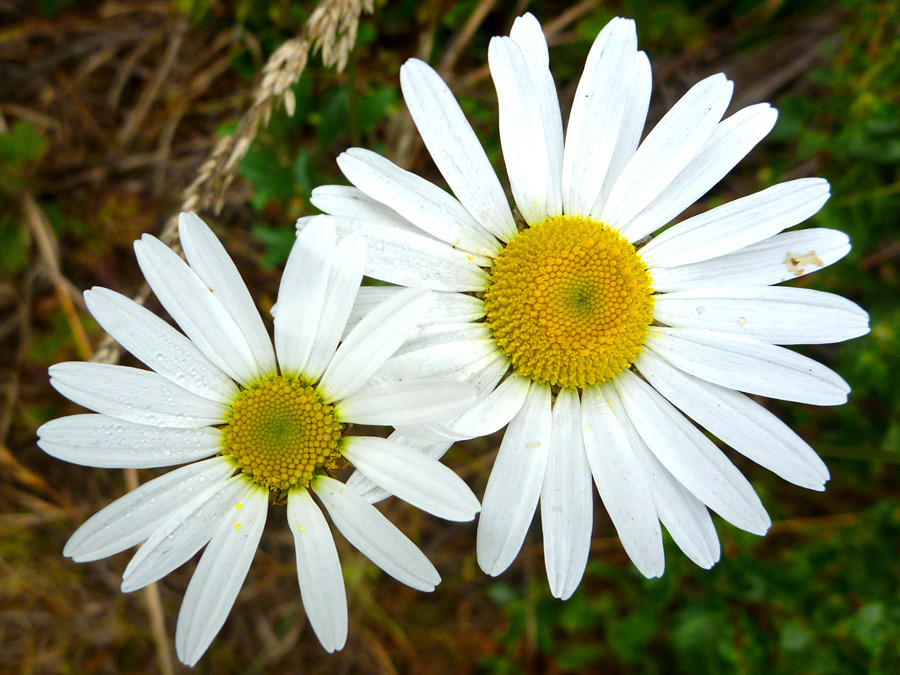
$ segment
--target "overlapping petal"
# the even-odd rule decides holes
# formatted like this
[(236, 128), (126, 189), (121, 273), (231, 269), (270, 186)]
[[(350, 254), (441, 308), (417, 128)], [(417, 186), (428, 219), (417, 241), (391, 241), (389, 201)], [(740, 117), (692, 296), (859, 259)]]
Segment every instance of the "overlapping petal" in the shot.
[(520, 550), (537, 505), (544, 479), (550, 447), (552, 420), (550, 388), (536, 383), (531, 386), (525, 405), (511, 422), (504, 436), (487, 485), (482, 503), (482, 513), (479, 520), (476, 547), (478, 562), (483, 571), (493, 576), (498, 575), (510, 565)]
[(232, 512), (220, 522), (201, 558), (186, 590), (176, 627), (176, 650), (180, 660), (188, 666), (193, 666), (205, 652), (225, 622), (248, 572), (262, 534), (268, 509), (268, 490), (253, 486), (247, 486), (241, 498), (242, 509)]
[(346, 594), (341, 567), (333, 537), (322, 512), (305, 489), (291, 491), (288, 497), (287, 514), (288, 523), (295, 543), (298, 580), (305, 611), (315, 633), (323, 647), (329, 652), (342, 649), (346, 641), (348, 628), (348, 614)]
[(399, 581), (415, 589), (428, 592), (433, 590), (440, 581), (440, 577), (435, 568), (419, 549), (375, 508), (343, 483), (325, 476), (317, 476), (312, 485), (313, 491), (323, 502), (335, 525), (349, 542), (385, 572)]
[(550, 447), (540, 498), (542, 531), (544, 540), (544, 556), (551, 593), (564, 601), (573, 594), (582, 579), (588, 558), (593, 522), (593, 507), (591, 473), (582, 438), (582, 423), (579, 395), (571, 390), (561, 390), (553, 406)]

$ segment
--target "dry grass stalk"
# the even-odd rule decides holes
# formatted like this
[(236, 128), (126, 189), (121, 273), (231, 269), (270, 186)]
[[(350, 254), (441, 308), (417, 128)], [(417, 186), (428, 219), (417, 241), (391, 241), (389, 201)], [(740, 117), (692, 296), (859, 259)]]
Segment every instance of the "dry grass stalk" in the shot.
[[(233, 180), (235, 168), (250, 146), (261, 124), (267, 124), (274, 106), (283, 101), (288, 114), (293, 115), (296, 101), (289, 87), (300, 78), (306, 66), (310, 52), (319, 51), (326, 67), (335, 67), (339, 72), (343, 70), (356, 39), (359, 19), (363, 11), (373, 12), (373, 0), (323, 0), (311, 15), (301, 35), (287, 41), (274, 53), (264, 67), (261, 80), (253, 95), (251, 107), (242, 117), (234, 133), (220, 140), (192, 183), (185, 191), (181, 211), (211, 209), (218, 213), (224, 204), (224, 194)], [(174, 228), (167, 228), (168, 238), (174, 237)]]
[[(196, 177), (184, 192), (180, 211), (199, 211), (211, 209), (218, 214), (223, 205), (225, 193), (233, 180), (236, 167), (249, 148), (261, 125), (267, 124), (273, 109), (282, 100), (289, 115), (294, 115), (296, 102), (290, 87), (300, 78), (307, 64), (310, 52), (320, 51), (324, 65), (342, 71), (356, 40), (359, 19), (363, 11), (372, 13), (374, 0), (323, 0), (312, 13), (302, 33), (281, 45), (264, 66), (260, 82), (253, 94), (251, 106), (241, 118), (234, 133), (219, 139), (207, 160), (202, 164)], [(107, 335), (96, 349), (93, 360), (102, 363), (116, 363), (120, 356), (120, 347)], [(160, 236), (163, 241), (177, 248), (177, 217), (173, 216), (168, 221)], [(145, 283), (132, 298), (143, 305), (150, 292)]]

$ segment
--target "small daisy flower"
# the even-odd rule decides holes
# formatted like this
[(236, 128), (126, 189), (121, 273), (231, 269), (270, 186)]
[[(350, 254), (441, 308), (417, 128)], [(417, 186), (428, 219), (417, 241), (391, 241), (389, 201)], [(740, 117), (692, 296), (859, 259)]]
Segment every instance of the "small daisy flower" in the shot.
[(103, 328), (151, 370), (92, 363), (61, 363), (50, 368), (51, 385), (71, 400), (96, 412), (53, 420), (38, 429), (39, 445), (49, 455), (79, 464), (107, 468), (146, 468), (188, 464), (139, 487), (94, 515), (69, 539), (63, 554), (79, 562), (101, 559), (145, 541), (124, 571), (122, 591), (133, 591), (160, 579), (206, 547), (185, 594), (176, 629), (177, 654), (185, 664), (195, 665), (223, 625), (246, 575), (262, 533), (270, 500), (286, 501), (288, 520), (295, 543), (300, 593), (313, 629), (326, 651), (341, 650), (347, 638), (347, 604), (341, 568), (333, 538), (315, 495), (346, 539), (390, 575), (417, 590), (432, 591), (441, 578), (423, 553), (372, 505), (331, 475), (350, 463), (381, 488), (439, 517), (458, 521), (473, 520), (480, 504), (464, 482), (438, 461), (406, 445), (380, 438), (346, 435), (348, 424), (412, 424), (452, 416), (475, 403), (475, 389), (466, 383), (424, 379), (400, 383), (373, 381), (373, 375), (407, 337), (434, 298), (428, 289), (406, 289), (378, 305), (339, 342), (362, 277), (367, 246), (360, 237), (347, 237), (337, 244), (333, 227), (316, 228), (298, 238), (289, 256), (279, 290), (274, 345), (232, 260), (210, 229), (195, 214), (182, 214), (178, 227), (187, 262), (154, 237), (146, 235), (134, 244), (138, 261), (151, 288), (184, 334), (134, 301), (105, 288), (85, 292), (86, 305)]
[[(771, 521), (749, 481), (691, 420), (739, 452), (797, 485), (821, 491), (830, 474), (809, 445), (746, 394), (819, 405), (843, 404), (850, 387), (832, 370), (781, 345), (834, 343), (867, 333), (868, 315), (851, 301), (815, 290), (773, 286), (834, 263), (851, 249), (842, 232), (818, 228), (782, 233), (816, 213), (829, 197), (829, 183), (816, 177), (783, 183), (670, 225), (674, 219), (724, 177), (773, 127), (777, 113), (767, 104), (749, 106), (723, 119), (734, 88), (722, 73), (692, 86), (641, 142), (651, 91), (650, 61), (638, 49), (634, 21), (615, 18), (597, 35), (578, 85), (565, 135), (544, 36), (537, 20), (530, 13), (516, 20), (509, 37), (494, 37), (487, 54), (499, 101), (500, 140), (518, 217), (514, 215), (490, 162), (451, 92), (432, 68), (414, 59), (401, 68), (401, 86), (409, 111), (434, 161), (455, 196), (369, 151), (352, 148), (337, 159), (353, 187), (327, 186), (314, 191), (312, 201), (337, 225), (339, 236), (361, 233), (370, 244), (365, 274), (403, 286), (427, 285), (439, 293), (412, 340), (380, 372), (398, 381), (427, 374), (468, 380), (483, 390), (480, 402), (452, 421), (399, 430), (413, 440), (432, 443), (493, 432), (508, 424), (484, 494), (477, 539), (477, 561), (488, 574), (499, 575), (516, 558), (540, 500), (545, 562), (553, 595), (566, 599), (576, 590), (585, 569), (592, 529), (592, 480), (630, 558), (645, 577), (660, 576), (665, 568), (661, 523), (693, 562), (710, 568), (721, 554), (709, 509), (749, 533), (765, 534)], [(363, 289), (356, 314), (398, 290)]]

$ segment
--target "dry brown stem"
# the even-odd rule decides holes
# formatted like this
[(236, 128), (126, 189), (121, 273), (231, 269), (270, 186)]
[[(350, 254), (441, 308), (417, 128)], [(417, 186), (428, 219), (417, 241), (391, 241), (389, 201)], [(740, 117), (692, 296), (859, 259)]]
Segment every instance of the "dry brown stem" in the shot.
[[(340, 72), (345, 66), (356, 39), (359, 19), (363, 11), (373, 12), (373, 0), (323, 0), (313, 12), (300, 35), (287, 41), (279, 47), (264, 66), (261, 79), (252, 96), (251, 106), (241, 118), (234, 132), (218, 140), (207, 160), (201, 165), (196, 177), (184, 192), (180, 211), (200, 211), (210, 209), (217, 214), (224, 204), (225, 194), (233, 179), (237, 165), (246, 153), (261, 126), (267, 123), (275, 106), (283, 101), (288, 114), (293, 115), (296, 102), (290, 86), (300, 78), (306, 66), (310, 52), (320, 51), (323, 62), (327, 67), (334, 67)], [(144, 94), (148, 99), (155, 96), (154, 83), (169, 70), (181, 44), (181, 38), (176, 35), (170, 42), (162, 64)], [(120, 357), (120, 348), (108, 335), (99, 345), (93, 360), (105, 363), (115, 363)], [(164, 242), (177, 247), (177, 217), (172, 216), (159, 236)], [(136, 126), (132, 119), (142, 120), (140, 104), (120, 132), (120, 137), (130, 134)], [(145, 283), (133, 299), (142, 304), (150, 293)], [(162, 133), (161, 155), (167, 153), (171, 134)]]
[[(263, 69), (261, 80), (253, 95), (251, 107), (242, 117), (234, 133), (219, 140), (208, 159), (201, 166), (197, 176), (184, 193), (181, 211), (210, 209), (219, 213), (224, 203), (224, 194), (233, 179), (236, 166), (246, 153), (261, 124), (267, 124), (274, 107), (282, 100), (289, 115), (294, 115), (295, 101), (290, 86), (297, 81), (305, 69), (310, 52), (320, 51), (324, 65), (342, 71), (346, 65), (349, 54), (355, 43), (359, 19), (363, 11), (373, 12), (372, 0), (324, 0), (313, 12), (301, 34), (285, 42), (270, 58)], [(174, 237), (174, 230), (167, 228), (167, 233)]]

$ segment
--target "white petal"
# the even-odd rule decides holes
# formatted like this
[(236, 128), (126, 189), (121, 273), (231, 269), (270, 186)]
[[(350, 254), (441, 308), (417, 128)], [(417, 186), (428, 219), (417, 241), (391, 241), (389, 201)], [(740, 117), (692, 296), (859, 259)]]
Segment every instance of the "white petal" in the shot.
[(336, 352), (322, 377), (319, 388), (329, 401), (339, 400), (359, 390), (406, 339), (409, 333), (432, 300), (431, 292), (423, 289), (404, 289), (379, 305), (360, 322), (346, 338)]
[(649, 60), (644, 52), (637, 52), (627, 93), (628, 95), (621, 125), (615, 147), (602, 186), (591, 210), (591, 217), (598, 221), (612, 188), (626, 165), (633, 155), (639, 144), (648, 113), (652, 86), (652, 74)]
[(274, 318), (275, 330), (275, 345), (281, 372), (296, 375), (306, 375), (305, 368), (317, 337), (320, 318), (326, 318), (325, 301), (335, 248), (335, 230), (331, 220), (326, 220), (315, 226), (308, 227), (298, 234), (287, 261), (278, 292), (278, 308)]
[(667, 470), (693, 494), (724, 518), (741, 529), (757, 534), (764, 534), (772, 524), (755, 491), (746, 479), (715, 445), (648, 384), (629, 371), (622, 371), (612, 382), (621, 398), (628, 416), (647, 445)]
[[(485, 315), (484, 302), (478, 298), (460, 293), (446, 292), (434, 292), (434, 301), (419, 319), (419, 326), (429, 326), (445, 324), (457, 324), (477, 321)], [(398, 287), (360, 287), (358, 292), (345, 329), (344, 336), (360, 321), (380, 303), (402, 289)]]
[(843, 232), (821, 228), (813, 228), (779, 234), (730, 254), (695, 263), (674, 267), (654, 267), (650, 269), (654, 289), (660, 292), (677, 291), (719, 286), (758, 286), (778, 283), (814, 272), (843, 258), (851, 249), (848, 236)]
[(749, 196), (738, 199), (686, 220), (668, 229), (639, 250), (638, 254), (647, 265), (669, 267), (701, 261), (734, 252), (746, 246), (757, 243), (809, 218), (822, 207), (829, 197), (829, 183), (823, 179), (805, 178), (776, 185)]
[(149, 285), (163, 306), (186, 334), (207, 358), (231, 377), (245, 386), (251, 383), (263, 374), (243, 333), (233, 317), (196, 273), (175, 253), (156, 238), (145, 234), (142, 239), (133, 243), (138, 263)]
[(419, 443), (428, 444), (448, 442), (487, 435), (503, 427), (516, 415), (523, 404), (531, 381), (514, 374), (509, 375), (516, 380), (505, 385), (497, 386), (509, 369), (508, 359), (503, 354), (498, 354), (491, 361), (485, 360), (478, 370), (463, 380), (477, 388), (480, 400), (466, 411), (452, 419), (409, 426), (403, 425), (398, 427), (405, 435)]
[(439, 170), (459, 200), (484, 228), (503, 241), (510, 241), (518, 232), (502, 187), (481, 145), (450, 90), (435, 71), (422, 61), (410, 58), (400, 69), (401, 89), (408, 108), (423, 140)]
[(322, 512), (305, 489), (297, 489), (288, 494), (287, 519), (295, 544), (298, 579), (303, 605), (311, 625), (323, 648), (330, 653), (342, 649), (346, 642), (348, 627), (348, 614), (346, 593), (341, 566), (332, 534)]
[(340, 482), (325, 476), (317, 476), (311, 486), (324, 505), (336, 526), (348, 541), (382, 570), (402, 583), (418, 590), (431, 592), (440, 581), (440, 577), (435, 568), (415, 544), (406, 537), (373, 506)]
[(179, 468), (143, 484), (105, 507), (80, 526), (64, 546), (63, 554), (77, 562), (86, 562), (100, 559), (125, 550), (145, 540), (183, 504), (208, 485), (218, 485), (234, 472), (234, 467), (227, 459), (217, 457)]
[(845, 402), (850, 388), (840, 376), (820, 363), (784, 348), (740, 336), (697, 330), (653, 327), (645, 347), (651, 349), (680, 369), (695, 376), (721, 386), (762, 396), (817, 405), (837, 405)]
[(436, 460), (410, 447), (380, 437), (346, 437), (340, 452), (361, 472), (384, 489), (414, 506), (446, 520), (459, 521), (471, 521), (480, 508), (478, 500), (465, 483), (451, 470)]
[(588, 216), (602, 186), (618, 142), (618, 138), (633, 84), (631, 76), (634, 69), (637, 41), (634, 21), (615, 17), (598, 35), (592, 47), (576, 90), (567, 128), (562, 174), (562, 184), (564, 209), (567, 214)]
[(361, 190), (353, 186), (335, 185), (327, 185), (314, 188), (309, 201), (315, 206), (327, 214), (371, 223), (390, 228), (396, 228), (421, 235), (425, 233), (388, 206), (368, 196)]
[(702, 149), (657, 198), (630, 222), (623, 232), (631, 241), (635, 241), (655, 231), (666, 224), (709, 191), (715, 185), (770, 132), (777, 118), (777, 112), (765, 102), (745, 108), (719, 123)]
[[(392, 495), (359, 471), (354, 471), (346, 481), (347, 486), (371, 504), (376, 503)], [(451, 446), (451, 442), (432, 444), (421, 444), (407, 438), (396, 430), (388, 438), (391, 442), (407, 446), (427, 456), (437, 460), (441, 459)]]
[(393, 426), (423, 423), (453, 416), (468, 408), (476, 402), (477, 390), (467, 383), (436, 379), (422, 379), (366, 386), (339, 402), (334, 409), (339, 420), (352, 423)]
[(735, 287), (698, 289), (655, 296), (653, 315), (656, 321), (675, 327), (704, 329), (743, 335), (776, 344), (819, 344), (843, 341), (869, 333), (868, 314), (854, 303), (840, 296), (811, 289), (763, 286), (746, 288)]
[(530, 381), (514, 372), (486, 397), (454, 420), (449, 425), (455, 432), (464, 434), (463, 438), (485, 436), (495, 432), (504, 426), (517, 415), (525, 403), (529, 391)]
[(587, 562), (590, 547), (593, 519), (591, 474), (584, 448), (582, 437), (580, 403), (577, 392), (561, 389), (553, 408), (550, 450), (540, 498), (545, 564), (551, 591), (554, 597), (565, 600), (572, 595), (582, 579)]
[(648, 578), (659, 577), (664, 572), (665, 560), (661, 531), (650, 485), (619, 419), (622, 411), (621, 402), (608, 385), (589, 387), (582, 392), (581, 423), (585, 451), (592, 474), (603, 504), (615, 527), (624, 548), (640, 572)]
[(623, 415), (633, 451), (635, 452), (650, 483), (655, 507), (660, 520), (669, 532), (675, 542), (694, 563), (705, 569), (712, 567), (720, 558), (721, 550), (716, 530), (709, 512), (705, 505), (695, 497), (680, 483), (671, 474), (656, 458), (637, 433), (627, 416)]
[(134, 301), (109, 289), (96, 287), (84, 293), (85, 302), (90, 312), (107, 333), (143, 363), (171, 381), (199, 396), (223, 403), (230, 403), (238, 391), (232, 379), (210, 361), (189, 339), (173, 328), (165, 321)]
[(395, 356), (386, 362), (378, 374), (390, 379), (399, 380), (427, 377), (451, 377), (455, 379), (466, 379), (496, 360), (499, 351), (492, 339), (461, 341), (440, 344)]
[(87, 362), (66, 362), (56, 364), (49, 369), (51, 385), (70, 400), (94, 411), (139, 424), (186, 428), (222, 424), (227, 406), (193, 394), (153, 372), (129, 367)]
[(244, 336), (262, 373), (276, 373), (276, 361), (271, 338), (243, 280), (234, 263), (219, 240), (205, 223), (193, 212), (182, 212), (179, 217), (179, 235), (186, 259), (191, 268), (212, 291), (233, 318)]
[(600, 217), (601, 221), (620, 230), (627, 237), (626, 225), (665, 189), (697, 154), (709, 138), (727, 108), (734, 85), (721, 73), (704, 79), (689, 90), (671, 109), (648, 135), (627, 164), (611, 190)]
[(45, 424), (37, 430), (39, 447), (56, 458), (82, 465), (104, 468), (151, 468), (186, 463), (212, 456), (221, 450), (221, 431), (210, 427), (185, 428), (170, 428), (135, 424), (100, 414), (84, 414), (59, 418)]
[(242, 498), (245, 508), (234, 512), (224, 519), (203, 554), (187, 588), (177, 622), (175, 642), (179, 659), (188, 666), (193, 666), (205, 652), (225, 622), (249, 570), (264, 528), (268, 507), (268, 490), (249, 485)]
[(742, 394), (704, 381), (682, 372), (649, 350), (644, 350), (634, 364), (650, 383), (671, 402), (710, 432), (742, 454), (794, 484), (814, 490), (822, 490), (829, 477), (828, 469), (812, 448), (769, 411)]
[(510, 369), (508, 358), (497, 349), (492, 360), (484, 364), (480, 369), (463, 380), (475, 387), (479, 393), (479, 401), (492, 393)]
[(540, 106), (524, 55), (514, 41), (504, 37), (493, 37), (489, 43), (488, 60), (498, 99), (500, 139), (513, 197), (525, 221), (533, 225), (542, 222), (547, 215), (546, 201), (550, 186), (549, 159)]
[(365, 264), (366, 248), (365, 240), (355, 235), (342, 240), (336, 247), (325, 297), (318, 323), (318, 328), (310, 355), (303, 373), (312, 381), (316, 381), (321, 377), (334, 354), (347, 325), (356, 295), (359, 289)]
[(547, 149), (547, 157), (549, 176), (549, 183), (546, 201), (546, 216), (562, 214), (561, 177), (564, 146), (562, 121), (556, 87), (549, 66), (549, 55), (547, 43), (539, 22), (530, 12), (514, 20), (510, 35), (512, 39), (521, 50), (526, 62), (542, 118), (544, 137)]
[(520, 550), (534, 514), (543, 484), (550, 446), (552, 420), (550, 387), (534, 383), (520, 412), (510, 423), (502, 442), (487, 484), (482, 504), (482, 513), (478, 524), (476, 549), (479, 566), (489, 575), (496, 576), (508, 568)]
[(426, 233), (457, 248), (488, 256), (496, 255), (501, 249), (501, 243), (481, 226), (459, 201), (439, 187), (420, 177), (397, 166), (385, 158), (373, 152), (360, 148), (352, 148), (338, 156), (337, 161), (342, 171), (351, 182), (369, 196), (388, 206)]
[(339, 240), (351, 233), (365, 237), (367, 244), (365, 275), (386, 282), (413, 287), (422, 286), (441, 291), (483, 291), (490, 277), (478, 266), (481, 258), (453, 248), (445, 243), (397, 229), (346, 218), (327, 216), (316, 216), (303, 224), (302, 230), (318, 226), (322, 219), (329, 219), (335, 224)]
[(168, 519), (161, 523), (128, 564), (123, 576), (122, 587), (123, 592), (131, 592), (160, 579), (187, 561), (211, 539), (223, 519), (233, 511), (240, 510), (242, 495), (246, 492), (248, 484), (241, 476), (235, 476), (226, 480), (213, 483), (191, 500), (181, 505)]
[(479, 342), (492, 339), (492, 333), (486, 322), (467, 322), (453, 324), (447, 323), (427, 326), (419, 325), (413, 330), (405, 343), (395, 352), (397, 356), (407, 353), (450, 342), (470, 341)]

